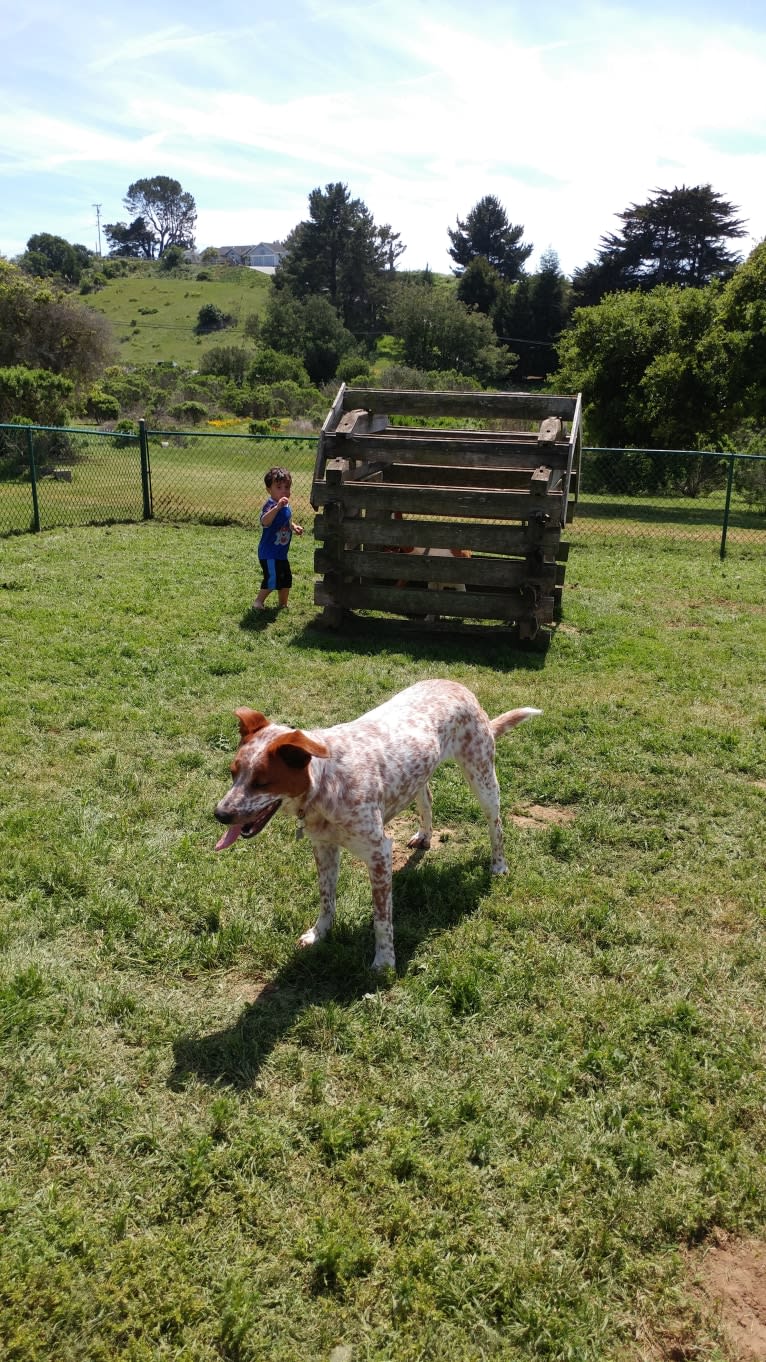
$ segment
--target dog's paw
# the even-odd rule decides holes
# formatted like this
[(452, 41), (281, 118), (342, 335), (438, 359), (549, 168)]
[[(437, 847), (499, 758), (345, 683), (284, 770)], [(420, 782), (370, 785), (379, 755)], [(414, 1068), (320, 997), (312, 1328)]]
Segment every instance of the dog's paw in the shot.
[(508, 874), (508, 866), (504, 859), (497, 862), (492, 862), (491, 869), (492, 874)]
[(393, 952), (388, 951), (384, 952), (376, 951), (372, 965), (372, 969), (380, 974), (390, 971), (391, 975), (395, 976), (395, 958)]
[(299, 947), (304, 948), (310, 947), (314, 945), (321, 939), (314, 926), (300, 936), (297, 943)]
[(426, 837), (425, 834), (417, 833), (407, 843), (408, 848), (426, 850), (430, 849), (431, 843), (430, 837)]

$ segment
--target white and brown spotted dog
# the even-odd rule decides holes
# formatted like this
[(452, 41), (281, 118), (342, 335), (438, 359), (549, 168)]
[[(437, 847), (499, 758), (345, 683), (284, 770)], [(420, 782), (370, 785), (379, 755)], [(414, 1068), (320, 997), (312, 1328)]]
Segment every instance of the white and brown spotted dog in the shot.
[(470, 690), (450, 680), (427, 680), (415, 684), (354, 721), (306, 732), (271, 722), (262, 714), (245, 707), (237, 710), (241, 742), (232, 766), (233, 785), (215, 808), (215, 817), (229, 829), (217, 842), (216, 851), (229, 847), (241, 836), (248, 838), (261, 831), (279, 809), (297, 818), (311, 842), (318, 873), (321, 909), (316, 923), (299, 939), (302, 946), (312, 945), (328, 933), (335, 913), (340, 850), (343, 846), (366, 863), (371, 881), (376, 945), (373, 968), (394, 967), (392, 908), (392, 845), (384, 830), (386, 823), (414, 800), (419, 814), (419, 829), (407, 845), (427, 850), (432, 836), (432, 800), (428, 782), (439, 763), (452, 758), (459, 764), (488, 821), (493, 873), (506, 873), (495, 761), (495, 739), (541, 710), (518, 708), (490, 720)]

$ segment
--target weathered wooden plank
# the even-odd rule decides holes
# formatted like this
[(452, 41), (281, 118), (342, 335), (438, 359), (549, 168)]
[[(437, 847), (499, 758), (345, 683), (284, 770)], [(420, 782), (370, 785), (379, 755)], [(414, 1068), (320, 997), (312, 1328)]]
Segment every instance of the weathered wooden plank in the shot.
[(534, 470), (529, 480), (529, 493), (535, 497), (546, 496), (551, 486), (552, 478), (552, 469), (545, 465), (541, 465)]
[[(494, 488), (508, 490), (532, 490), (531, 477), (538, 468), (482, 468), (478, 466), (467, 468), (454, 464), (447, 466), (442, 465), (426, 466), (419, 464), (387, 464), (384, 481), (398, 484), (442, 488), (476, 488), (478, 483), (483, 489)], [(556, 476), (561, 477), (564, 469), (559, 469)]]
[(313, 500), (313, 486), (320, 480), (324, 478), (326, 464), (328, 456), (328, 431), (335, 425), (342, 415), (346, 389), (346, 384), (342, 383), (336, 395), (331, 408), (326, 417), (321, 430), (317, 446), (312, 487), (312, 494), (310, 502), (312, 509), (316, 512), (318, 503)]
[[(382, 512), (379, 518), (360, 517), (342, 522), (342, 535), (347, 547), (357, 547), (361, 545), (400, 547), (416, 545), (426, 547), (452, 547), (498, 554), (523, 555), (533, 547), (560, 561), (566, 561), (570, 544), (560, 541), (560, 528), (544, 528), (533, 543), (526, 528), (509, 524), (479, 525), (469, 522), (457, 523), (450, 521), (392, 520), (389, 513)], [(321, 511), (316, 517), (313, 525), (314, 537), (320, 541), (337, 532), (337, 526)]]
[(531, 497), (528, 492), (474, 489), (458, 490), (453, 488), (408, 486), (392, 483), (377, 484), (331, 483), (329, 466), (327, 482), (314, 485), (314, 496), (318, 506), (338, 501), (347, 513), (366, 509), (407, 512), (441, 516), (454, 520), (477, 518), (492, 520), (527, 519), (539, 513), (550, 518), (547, 524), (561, 525), (563, 498), (560, 490), (549, 491), (545, 497)]
[(568, 421), (574, 415), (576, 396), (503, 392), (479, 393), (408, 391), (365, 388), (346, 388), (342, 398), (344, 411), (359, 408), (378, 413), (421, 416), (459, 416), (492, 420), (517, 418), (541, 421), (551, 415)]
[(539, 444), (547, 445), (555, 442), (561, 438), (562, 430), (562, 421), (557, 417), (551, 416), (542, 421), (539, 429), (537, 438)]
[(385, 430), (388, 424), (388, 417), (384, 414), (373, 414), (362, 408), (358, 408), (344, 413), (338, 421), (332, 433), (336, 436), (346, 437), (355, 434), (367, 434)]
[[(408, 432), (393, 435), (389, 431), (379, 436), (352, 436), (342, 443), (343, 456), (381, 464), (410, 463), (422, 466), (439, 465), (446, 466), (455, 465), (468, 468), (493, 469), (515, 468), (532, 469), (541, 462), (541, 451), (537, 442), (524, 444), (515, 440), (494, 438), (491, 443), (470, 439), (460, 440), (451, 436), (425, 440), (413, 439)], [(567, 465), (569, 454), (569, 444), (545, 446), (545, 462), (554, 467), (564, 469)]]
[(552, 622), (554, 615), (554, 595), (543, 595), (536, 604), (530, 601), (529, 594), (521, 590), (493, 595), (472, 592), (436, 591), (432, 592), (408, 588), (361, 586), (353, 583), (340, 583), (336, 591), (329, 590), (326, 583), (316, 582), (314, 593), (314, 604), (349, 609), (370, 609), (396, 614), (435, 614), (462, 618), (495, 619), (518, 622), (522, 620), (534, 621), (537, 625)]
[(532, 573), (524, 559), (460, 558), (354, 550), (345, 550), (340, 561), (320, 548), (315, 550), (314, 570), (322, 574), (338, 569), (345, 575), (367, 579), (389, 579), (394, 581), (460, 583), (472, 588), (495, 588), (501, 590), (519, 587), (526, 583), (538, 585), (549, 594), (556, 583), (556, 563), (542, 564)]

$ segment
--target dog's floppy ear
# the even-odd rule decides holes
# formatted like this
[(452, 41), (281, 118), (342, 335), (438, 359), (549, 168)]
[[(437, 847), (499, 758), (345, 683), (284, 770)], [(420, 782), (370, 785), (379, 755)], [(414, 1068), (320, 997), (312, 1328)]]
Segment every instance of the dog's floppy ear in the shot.
[(240, 741), (244, 742), (262, 728), (268, 725), (269, 721), (263, 714), (246, 707), (236, 709), (235, 714), (239, 721)]
[(280, 736), (270, 748), (279, 755), (286, 765), (294, 769), (301, 769), (307, 766), (312, 757), (327, 758), (330, 754), (328, 747), (322, 742), (313, 738), (299, 730), (294, 730), (289, 733)]

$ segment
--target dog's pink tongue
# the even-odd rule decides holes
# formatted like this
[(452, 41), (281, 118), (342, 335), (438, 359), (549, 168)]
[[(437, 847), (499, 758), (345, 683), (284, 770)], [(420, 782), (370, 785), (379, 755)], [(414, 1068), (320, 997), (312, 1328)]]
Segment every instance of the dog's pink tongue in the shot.
[(222, 836), (215, 845), (215, 850), (220, 851), (226, 849), (234, 843), (240, 835), (240, 826), (232, 825)]

